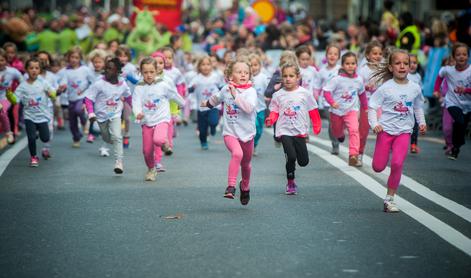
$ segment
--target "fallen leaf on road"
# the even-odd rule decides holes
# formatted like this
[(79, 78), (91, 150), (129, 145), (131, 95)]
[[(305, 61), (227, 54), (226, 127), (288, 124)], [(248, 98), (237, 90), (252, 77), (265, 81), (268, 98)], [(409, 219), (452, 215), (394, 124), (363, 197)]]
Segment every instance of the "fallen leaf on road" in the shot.
[(171, 215), (163, 217), (166, 220), (178, 220), (183, 218), (183, 214), (179, 213), (178, 213), (174, 215)]

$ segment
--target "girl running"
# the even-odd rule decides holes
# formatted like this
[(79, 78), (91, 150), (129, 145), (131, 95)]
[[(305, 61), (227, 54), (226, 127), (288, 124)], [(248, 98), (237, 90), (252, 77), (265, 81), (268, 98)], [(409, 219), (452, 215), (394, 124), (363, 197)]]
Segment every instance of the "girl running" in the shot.
[(10, 124), (10, 120), (8, 115), (8, 111), (10, 108), (10, 102), (8, 101), (6, 96), (7, 92), (12, 91), (14, 82), (21, 82), (23, 78), (21, 73), (16, 69), (12, 67), (7, 66), (7, 52), (0, 48), (0, 126), (5, 133), (8, 144), (15, 144), (15, 139), (14, 134)]
[(312, 66), (313, 62), (312, 57), (312, 53), (308, 46), (302, 45), (296, 49), (296, 54), (298, 61), (300, 69), (301, 75), (301, 82), (302, 82), (301, 86), (306, 89), (313, 94), (316, 100), (318, 99), (321, 88), (319, 82), (319, 73), (316, 68)]
[(98, 80), (88, 89), (86, 97), (84, 101), (88, 112), (88, 116), (91, 122), (97, 121), (100, 129), (103, 140), (107, 143), (113, 145), (115, 160), (114, 172), (117, 174), (123, 174), (123, 150), (121, 124), (121, 116), (123, 109), (123, 98), (127, 103), (131, 103), (131, 92), (124, 79), (120, 78), (122, 64), (118, 58), (112, 58), (105, 63), (104, 76)]
[[(219, 74), (214, 71), (209, 55), (201, 57), (196, 66), (198, 75), (190, 81), (189, 88), (190, 92), (196, 96), (196, 102), (200, 104), (210, 99), (213, 95), (217, 94), (219, 90), (222, 86), (224, 81)], [(216, 135), (216, 130), (219, 120), (219, 109), (214, 106), (210, 108), (206, 106), (198, 107), (197, 118), (197, 122), (201, 147), (204, 151), (208, 149), (208, 143), (207, 139), (208, 135), (208, 128), (212, 136)]]
[[(26, 71), (29, 77), (19, 85), (14, 93), (9, 90), (8, 97), (13, 104), (20, 103), (23, 105), (23, 110), (25, 126), (28, 142), (28, 146), (31, 158), (30, 159), (30, 167), (35, 167), (39, 166), (39, 159), (37, 155), (36, 142), (38, 132), (41, 142), (48, 143), (50, 139), (50, 134), (48, 124), (51, 118), (50, 117), (49, 98), (55, 99), (56, 94), (54, 90), (45, 79), (38, 78), (41, 71), (41, 62), (36, 58), (32, 58), (26, 62)], [(49, 149), (46, 147), (42, 152), (47, 151), (49, 154)]]
[[(327, 85), (327, 84), (333, 77), (338, 75), (338, 73), (341, 67), (338, 63), (340, 56), (341, 51), (340, 47), (334, 44), (329, 44), (326, 49), (326, 55), (327, 65), (320, 70), (319, 72), (321, 88)], [(331, 152), (334, 156), (339, 154), (339, 141), (333, 136), (330, 121), (329, 119), (329, 127), (328, 129), (329, 133), (329, 137), (331, 141), (332, 147)], [(323, 93), (322, 89), (318, 101), (319, 109), (327, 109), (331, 106), (325, 101), (324, 95), (324, 91)]]
[[(375, 41), (371, 41), (366, 47), (365, 51), (365, 55), (366, 63), (359, 68), (358, 73), (363, 79), (365, 86), (365, 93), (368, 101), (371, 96), (376, 90), (376, 86), (371, 79), (373, 73), (381, 61), (383, 56), (382, 47), (381, 43)], [(369, 132), (370, 128), (368, 121), (368, 114), (367, 107), (363, 107), (366, 109), (360, 109), (359, 127), (360, 141), (358, 161), (358, 165), (362, 165), (362, 159), (366, 145)]]
[(159, 66), (154, 58), (149, 57), (143, 59), (140, 65), (140, 70), (143, 77), (143, 81), (139, 82), (135, 89), (132, 104), (134, 114), (142, 126), (143, 154), (148, 170), (145, 176), (145, 181), (155, 181), (157, 173), (155, 166), (155, 148), (165, 148), (168, 144), (168, 127), (171, 123), (171, 118), (169, 100), (171, 99), (175, 101), (180, 105), (184, 105), (184, 100), (177, 92), (174, 84), (164, 79), (163, 72), (163, 63)]
[(224, 87), (216, 94), (209, 99), (201, 102), (201, 107), (207, 107), (211, 109), (222, 102), (224, 103), (223, 117), (225, 122), (222, 133), (226, 147), (231, 153), (231, 158), (228, 170), (228, 185), (224, 194), (224, 198), (234, 199), (236, 190), (236, 181), (240, 167), (241, 171), (242, 179), (239, 183), (240, 195), (240, 201), (242, 205), (248, 205), (250, 198), (250, 185), (251, 161), (254, 145), (254, 137), (256, 133), (255, 123), (256, 113), (257, 93), (250, 82), (251, 76), (250, 63), (246, 60), (240, 59), (227, 65), (225, 74), (229, 84)]
[[(408, 52), (403, 50), (393, 50), (389, 57), (387, 64), (378, 68), (373, 75), (373, 80), (383, 83), (371, 97), (369, 103), (368, 117), (370, 125), (377, 136), (372, 165), (374, 171), (379, 172), (383, 171), (386, 167), (391, 155), (391, 172), (387, 182), (387, 192), (384, 202), (384, 211), (389, 213), (400, 212), (394, 201), (394, 197), (400, 182), (404, 162), (407, 155), (411, 132), (415, 122), (414, 115), (419, 123), (419, 129), (420, 133), (424, 134), (426, 130), (425, 118), (422, 107), (423, 103), (423, 98), (420, 87), (416, 84), (408, 80), (407, 76), (410, 70), (410, 58)], [(377, 110), (381, 108), (382, 112), (379, 120)]]
[[(456, 43), (452, 49), (452, 55), (455, 61), (455, 66), (449, 66), (443, 67), (440, 71), (435, 84), (435, 90), (438, 89), (444, 78), (447, 81), (448, 89), (445, 99), (445, 104), (447, 109), (454, 121), (453, 123), (452, 142), (453, 146), (450, 155), (447, 157), (452, 160), (456, 160), (460, 151), (460, 147), (465, 144), (465, 135), (467, 126), (471, 116), (471, 68), (468, 61), (469, 55), (469, 50), (467, 45), (462, 43)], [(439, 94), (437, 91), (435, 95)]]
[(298, 85), (301, 77), (299, 68), (296, 63), (291, 63), (287, 62), (281, 66), (281, 71), (284, 88), (274, 94), (270, 104), (270, 115), (266, 120), (266, 124), (269, 128), (276, 122), (275, 136), (281, 138), (286, 160), (287, 183), (285, 192), (288, 196), (297, 194), (297, 185), (295, 181), (295, 169), (297, 160), (299, 166), (304, 167), (308, 165), (309, 159), (306, 143), (309, 132), (309, 117), (312, 123), (314, 133), (319, 135), (321, 128), (321, 121), (316, 102), (311, 92)]
[(83, 135), (79, 128), (79, 120), (83, 128), (86, 124), (87, 120), (83, 104), (83, 100), (85, 96), (85, 92), (94, 80), (93, 72), (86, 66), (81, 64), (82, 58), (82, 53), (79, 47), (75, 47), (68, 52), (66, 56), (68, 62), (68, 66), (63, 73), (62, 80), (67, 86), (66, 93), (68, 97), (69, 121), (73, 142), (72, 147), (76, 148), (80, 148), (80, 141)]
[[(410, 72), (407, 77), (409, 80), (417, 84), (421, 89), (422, 87), (422, 78), (419, 72), (418, 71), (418, 58), (416, 54), (409, 54), (410, 58)], [(414, 154), (418, 153), (420, 149), (419, 150), (418, 143), (418, 125), (417, 120), (414, 125), (413, 131), (411, 135), (411, 139), (410, 152)]]
[(360, 140), (359, 134), (358, 109), (360, 98), (362, 109), (366, 109), (367, 105), (366, 97), (364, 91), (363, 79), (356, 74), (357, 59), (355, 53), (348, 52), (342, 56), (341, 63), (342, 67), (338, 75), (331, 79), (323, 89), (325, 98), (330, 106), (330, 118), (333, 136), (341, 142), (345, 140), (344, 130), (345, 126), (348, 130), (349, 138), (349, 165), (359, 167), (363, 165), (358, 160)]

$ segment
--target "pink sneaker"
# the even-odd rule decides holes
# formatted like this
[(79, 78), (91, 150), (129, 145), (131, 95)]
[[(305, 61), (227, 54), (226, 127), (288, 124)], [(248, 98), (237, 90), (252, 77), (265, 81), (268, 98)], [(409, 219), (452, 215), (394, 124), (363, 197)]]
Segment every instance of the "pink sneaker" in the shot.
[(44, 148), (43, 148), (42, 152), (42, 156), (45, 160), (49, 160), (47, 159), (51, 158), (51, 156), (49, 150), (50, 149)]
[(89, 133), (87, 137), (87, 142), (89, 143), (93, 143), (95, 139), (95, 136), (93, 134)]
[(30, 162), (29, 166), (32, 167), (38, 167), (39, 165), (39, 158), (36, 156), (32, 156), (30, 160)]

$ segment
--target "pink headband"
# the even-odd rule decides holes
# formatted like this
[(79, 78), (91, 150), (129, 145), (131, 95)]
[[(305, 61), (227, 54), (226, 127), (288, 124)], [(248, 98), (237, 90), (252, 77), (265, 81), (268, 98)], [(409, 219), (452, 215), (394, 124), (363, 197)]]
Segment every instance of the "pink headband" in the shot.
[(150, 57), (154, 58), (158, 57), (163, 59), (165, 67), (166, 68), (167, 68), (166, 63), (167, 65), (167, 61), (165, 56), (162, 52), (158, 51), (156, 51), (150, 55), (152, 56)]

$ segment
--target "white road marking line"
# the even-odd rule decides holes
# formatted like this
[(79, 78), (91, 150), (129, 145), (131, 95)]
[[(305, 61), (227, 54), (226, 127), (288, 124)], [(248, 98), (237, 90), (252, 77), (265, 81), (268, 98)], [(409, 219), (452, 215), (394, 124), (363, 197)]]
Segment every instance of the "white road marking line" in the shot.
[[(395, 199), (403, 213), (407, 214), (446, 241), (471, 257), (471, 239), (470, 239), (455, 229), (423, 210), (396, 194)], [(321, 148), (307, 143), (307, 149), (355, 180), (361, 185), (376, 195), (382, 200), (384, 197), (386, 192), (386, 188), (380, 184), (373, 178), (354, 167), (348, 166), (347, 162), (339, 157), (331, 155), (330, 153)], [(378, 213), (381, 213), (382, 204), (378, 204)], [(267, 129), (268, 134), (273, 134), (272, 129)]]
[[(471, 256), (471, 240), (455, 229), (406, 200), (397, 195), (396, 195), (395, 199), (401, 210), (408, 215), (457, 248)], [(386, 193), (386, 188), (380, 184), (370, 176), (355, 168), (347, 165), (347, 162), (340, 158), (332, 155), (328, 152), (320, 148), (308, 144), (308, 150), (317, 155), (329, 163), (357, 181), (361, 185), (376, 195), (382, 200)], [(378, 213), (381, 213), (382, 203), (378, 203)]]
[[(406, 187), (425, 198), (442, 207), (446, 209), (471, 223), (471, 209), (469, 209), (464, 206), (459, 204), (454, 201), (447, 198), (431, 190), (426, 186), (403, 174), (401, 178), (401, 185)], [(317, 144), (331, 148), (331, 141), (323, 139), (319, 137), (314, 137), (311, 141), (312, 143)], [(367, 166), (371, 168), (372, 162), (372, 158), (365, 154), (363, 156), (363, 167)], [(386, 178), (390, 175), (390, 167), (386, 167), (384, 171), (379, 174)], [(340, 144), (340, 153), (348, 156), (348, 149)]]
[(0, 156), (0, 175), (1, 177), (3, 173), (8, 166), (12, 159), (21, 151), (27, 146), (27, 138), (25, 137), (15, 143), (11, 148), (6, 151), (1, 155)]

